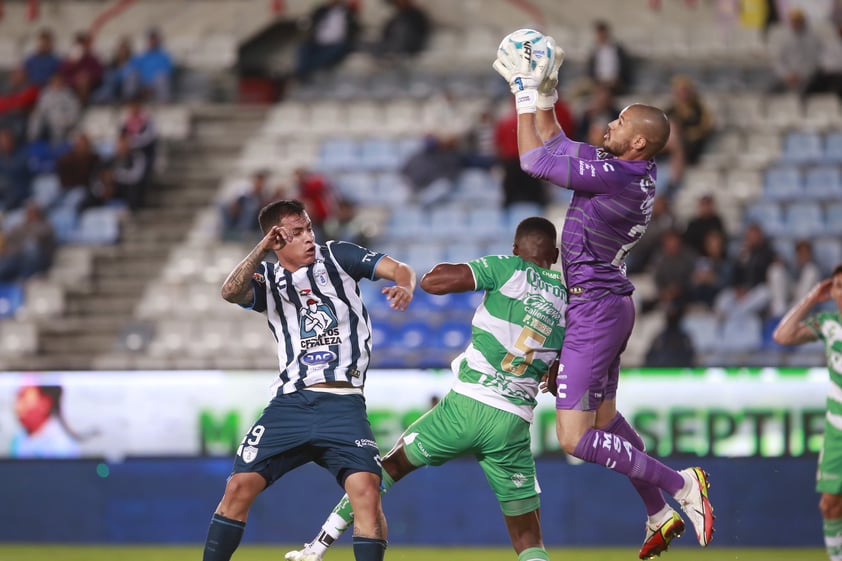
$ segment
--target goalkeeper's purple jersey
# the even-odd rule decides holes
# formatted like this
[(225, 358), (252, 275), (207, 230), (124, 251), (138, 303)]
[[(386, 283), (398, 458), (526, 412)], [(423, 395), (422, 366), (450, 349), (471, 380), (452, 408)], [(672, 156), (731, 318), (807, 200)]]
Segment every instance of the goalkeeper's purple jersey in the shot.
[(572, 190), (574, 194), (566, 215), (562, 231), (561, 246), (562, 266), (571, 296), (598, 297), (607, 291), (618, 294), (631, 294), (635, 288), (625, 275), (625, 256), (639, 240), (651, 218), (655, 192), (656, 166), (654, 160), (638, 161), (619, 160), (602, 149), (588, 144), (571, 141), (562, 132), (540, 147), (521, 155), (520, 160), (523, 170), (533, 176)]

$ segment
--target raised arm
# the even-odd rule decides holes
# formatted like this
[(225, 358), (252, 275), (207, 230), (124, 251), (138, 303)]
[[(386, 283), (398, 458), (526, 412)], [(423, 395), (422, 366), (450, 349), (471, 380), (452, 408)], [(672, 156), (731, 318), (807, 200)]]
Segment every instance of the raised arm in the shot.
[(416, 285), (416, 273), (410, 266), (402, 262), (396, 260), (388, 256), (384, 256), (378, 263), (375, 270), (375, 275), (380, 278), (384, 278), (395, 282), (395, 285), (384, 288), (382, 291), (386, 296), (392, 308), (401, 311), (405, 311), (412, 299)]
[(816, 304), (829, 300), (830, 296), (831, 279), (826, 279), (817, 284), (805, 297), (791, 308), (778, 325), (773, 333), (773, 338), (776, 343), (783, 345), (796, 345), (814, 341), (818, 339), (818, 335), (808, 326), (803, 322), (807, 315)]
[(446, 263), (440, 263), (435, 266), (421, 278), (421, 286), (423, 290), (429, 293), (438, 295), (472, 291), (476, 289), (476, 281), (469, 265), (462, 263), (458, 264)]
[(229, 302), (245, 306), (251, 305), (254, 301), (254, 294), (252, 282), (252, 278), (258, 267), (268, 254), (282, 248), (286, 243), (284, 235), (290, 236), (284, 229), (278, 226), (273, 226), (267, 234), (237, 266), (231, 271), (223, 284), (221, 291), (222, 298)]

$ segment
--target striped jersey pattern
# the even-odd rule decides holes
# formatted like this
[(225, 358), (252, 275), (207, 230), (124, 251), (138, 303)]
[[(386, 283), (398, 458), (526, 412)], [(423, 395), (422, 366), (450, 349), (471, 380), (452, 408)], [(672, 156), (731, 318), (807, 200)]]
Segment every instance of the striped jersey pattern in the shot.
[(838, 312), (828, 312), (819, 313), (807, 319), (806, 324), (824, 343), (831, 384), (828, 392), (826, 419), (828, 429), (835, 429), (836, 435), (842, 435), (842, 315)]
[(272, 387), (272, 393), (291, 393), (317, 383), (338, 381), (349, 382), (356, 387), (363, 387), (371, 353), (371, 324), (369, 315), (362, 299), (358, 283), (363, 278), (375, 280), (374, 272), (383, 254), (346, 242), (332, 241), (323, 246), (317, 246), (315, 262), (294, 272), (288, 271), (276, 263), (262, 262), (252, 280), (255, 298), (251, 309), (265, 315), (270, 329), (276, 341), (280, 372)]
[(487, 256), (468, 263), (474, 275), (476, 290), (485, 290), (485, 295), (472, 320), (472, 337), (468, 348), (454, 360), (452, 366), (457, 378), (453, 388), (457, 392), (499, 409), (511, 412), (531, 422), (540, 380), (551, 364), (559, 355), (565, 332), (565, 312), (568, 296), (560, 272), (541, 268), (516, 256)]

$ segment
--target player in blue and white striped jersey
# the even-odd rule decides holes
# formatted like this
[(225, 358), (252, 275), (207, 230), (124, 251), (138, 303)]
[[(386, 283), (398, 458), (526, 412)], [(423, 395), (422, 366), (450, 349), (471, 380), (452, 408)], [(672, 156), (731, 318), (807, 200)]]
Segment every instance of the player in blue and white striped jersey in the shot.
[[(284, 200), (271, 203), (262, 209), (258, 219), (265, 236), (227, 278), (222, 288), (223, 299), (265, 315), (277, 344), (280, 372), (272, 387), (270, 403), (242, 441), (222, 499), (212, 519), (204, 551), (203, 561), (228, 561), (239, 544), (251, 504), (263, 490), (289, 471), (312, 460), (330, 471), (348, 495), (355, 511), (354, 552), (357, 561), (382, 561), (385, 552), (387, 531), (379, 494), (381, 472), (379, 452), (367, 418), (363, 390), (371, 349), (371, 323), (357, 283), (364, 278), (393, 280), (396, 284), (382, 289), (392, 308), (403, 312), (411, 302), (417, 279), (412, 267), (383, 254), (347, 242), (333, 241), (317, 246), (308, 214), (300, 201)], [(272, 252), (277, 258), (277, 264), (264, 260)]]

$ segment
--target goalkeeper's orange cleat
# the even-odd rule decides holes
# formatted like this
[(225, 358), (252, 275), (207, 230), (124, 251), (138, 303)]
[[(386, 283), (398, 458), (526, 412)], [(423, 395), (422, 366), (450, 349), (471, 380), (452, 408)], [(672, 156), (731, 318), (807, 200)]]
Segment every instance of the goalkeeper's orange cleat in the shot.
[(685, 523), (679, 514), (674, 511), (670, 511), (660, 524), (652, 525), (647, 523), (645, 539), (639, 553), (639, 558), (642, 560), (652, 559), (667, 550), (673, 539), (681, 536), (685, 529)]

